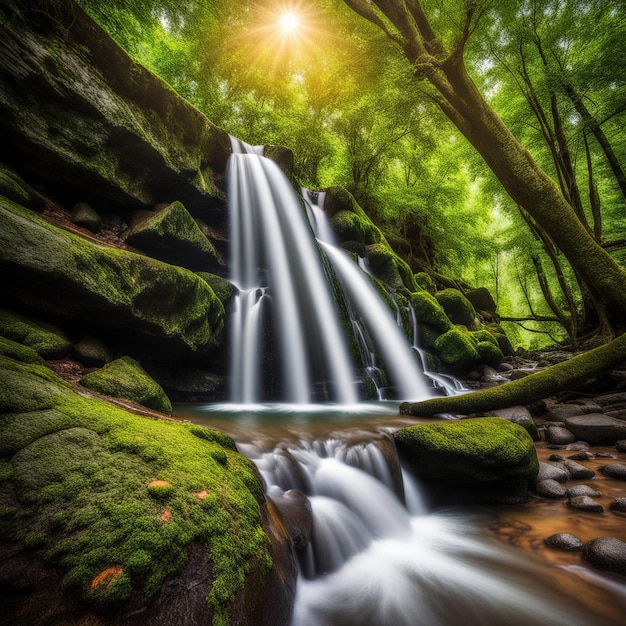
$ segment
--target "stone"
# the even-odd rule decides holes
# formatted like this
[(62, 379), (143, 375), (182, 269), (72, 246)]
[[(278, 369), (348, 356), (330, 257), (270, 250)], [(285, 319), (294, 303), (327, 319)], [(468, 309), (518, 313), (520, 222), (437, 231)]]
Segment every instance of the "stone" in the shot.
[(4, 164), (0, 162), (0, 195), (4, 196), (9, 199), (23, 206), (30, 206), (31, 200), (24, 181), (15, 171)]
[(117, 398), (124, 398), (169, 415), (173, 412), (171, 403), (163, 390), (143, 369), (137, 361), (128, 357), (122, 357), (106, 365), (100, 369), (83, 376), (80, 381), (81, 385), (94, 391)]
[(579, 479), (592, 478), (595, 476), (595, 472), (591, 469), (584, 466), (569, 459), (567, 459), (561, 463), (562, 467), (567, 471), (572, 479)]
[(614, 537), (600, 537), (591, 540), (586, 545), (584, 549), (583, 556), (584, 560), (599, 569), (616, 573), (622, 575), (626, 575), (626, 543)]
[(492, 414), (522, 426), (530, 435), (534, 441), (539, 441), (540, 437), (539, 432), (532, 416), (526, 407), (520, 406), (515, 406), (507, 408), (492, 411)]
[(201, 231), (193, 218), (181, 202), (176, 201), (156, 212), (142, 212), (134, 222), (124, 236), (126, 243), (144, 252), (150, 256), (168, 263), (181, 266), (191, 270), (214, 271), (223, 266), (214, 246)]
[(565, 450), (570, 451), (584, 451), (588, 450), (590, 446), (587, 442), (581, 441), (576, 441), (576, 442), (569, 444), (565, 445)]
[(101, 340), (92, 335), (85, 335), (80, 341), (73, 345), (73, 349), (78, 360), (85, 365), (95, 367), (100, 367), (113, 360), (113, 354)]
[(566, 426), (578, 439), (586, 441), (592, 444), (603, 444), (601, 443), (613, 444), (618, 440), (626, 438), (626, 422), (613, 418), (603, 414), (586, 414), (579, 416), (573, 416), (566, 418)]
[(301, 550), (305, 548), (310, 540), (313, 528), (313, 517), (311, 504), (307, 496), (300, 491), (292, 489), (282, 493), (272, 493), (268, 494), (268, 499), (275, 505), (279, 512), (281, 520), (285, 527), (296, 549)]
[(578, 551), (583, 549), (584, 543), (577, 536), (567, 533), (558, 533), (546, 538), (544, 541), (547, 545), (556, 549), (567, 551)]
[(538, 483), (544, 480), (550, 479), (560, 483), (568, 482), (570, 475), (565, 468), (539, 461), (539, 471), (534, 482)]
[(557, 481), (552, 479), (547, 479), (536, 483), (535, 487), (537, 495), (547, 498), (558, 499), (565, 497), (565, 491)]
[(610, 506), (610, 510), (622, 513), (626, 513), (626, 497), (617, 498), (611, 502)]
[(574, 434), (567, 429), (559, 426), (553, 426), (546, 429), (545, 437), (547, 442), (558, 445), (565, 445), (574, 442), (576, 438)]
[(591, 498), (591, 497), (582, 495), (584, 496), (578, 496), (568, 499), (567, 506), (571, 508), (588, 512), (601, 513), (604, 511), (602, 505)]
[(626, 407), (626, 392), (617, 392), (615, 393), (610, 393), (595, 397), (596, 403), (606, 410), (608, 408), (621, 408)]
[(581, 461), (593, 459), (596, 455), (586, 450), (582, 450), (566, 457), (571, 460), (577, 461)]
[(72, 212), (72, 222), (77, 225), (86, 228), (95, 233), (99, 232), (102, 228), (103, 224), (100, 216), (87, 202), (80, 202), (73, 207)]
[(489, 290), (484, 287), (480, 287), (465, 292), (465, 296), (469, 302), (473, 305), (474, 309), (478, 311), (485, 311), (495, 313), (496, 311), (496, 304)]
[(447, 288), (435, 293), (435, 297), (446, 313), (446, 314), (453, 324), (460, 324), (472, 330), (476, 330), (475, 326), (476, 312), (470, 301), (457, 289)]
[(581, 415), (585, 413), (583, 407), (575, 405), (557, 404), (549, 410), (546, 416), (546, 420), (550, 421), (559, 422), (564, 421), (568, 417), (576, 415)]
[(603, 494), (595, 489), (587, 485), (582, 484), (580, 485), (576, 485), (571, 487), (566, 490), (565, 495), (569, 498), (573, 498), (582, 496), (595, 497), (599, 497)]
[(626, 439), (624, 439), (616, 441), (615, 446), (617, 450), (622, 452), (626, 452)]
[(556, 462), (565, 460), (564, 457), (559, 454), (551, 454), (548, 460), (552, 462)]
[(600, 468), (601, 473), (608, 477), (615, 478), (621, 480), (626, 480), (626, 465), (618, 463), (613, 463)]

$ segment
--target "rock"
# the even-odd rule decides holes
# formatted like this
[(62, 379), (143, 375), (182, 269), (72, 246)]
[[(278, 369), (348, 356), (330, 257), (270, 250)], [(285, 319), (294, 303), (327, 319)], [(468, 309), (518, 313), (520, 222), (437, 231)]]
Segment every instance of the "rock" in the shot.
[(164, 391), (141, 367), (139, 363), (129, 357), (122, 357), (106, 365), (100, 369), (83, 376), (80, 381), (81, 385), (94, 391), (117, 398), (124, 398), (169, 415), (172, 413), (172, 406)]
[(477, 315), (475, 310), (471, 303), (459, 290), (451, 288), (447, 288), (435, 293), (435, 297), (453, 324), (459, 324), (464, 326), (471, 330), (477, 330), (475, 322)]
[(552, 479), (547, 479), (536, 483), (535, 487), (537, 495), (548, 498), (555, 499), (559, 499), (565, 497), (565, 491), (558, 482)]
[(587, 414), (579, 416), (573, 416), (566, 418), (566, 426), (577, 438), (588, 442), (594, 444), (608, 443), (613, 444), (618, 440), (626, 438), (626, 422), (601, 414)]
[(304, 549), (309, 542), (311, 537), (313, 526), (313, 517), (311, 504), (307, 496), (300, 491), (291, 489), (283, 493), (269, 493), (268, 498), (278, 509), (281, 519), (296, 549), (300, 550)]
[(553, 444), (560, 445), (565, 445), (569, 443), (573, 443), (576, 439), (575, 435), (565, 428), (558, 426), (554, 426), (546, 429), (546, 441)]
[(595, 398), (596, 403), (606, 410), (607, 408), (614, 409), (622, 408), (626, 407), (626, 392), (619, 392), (617, 393), (611, 393), (599, 396)]
[(593, 459), (596, 455), (586, 450), (583, 450), (568, 456), (567, 458), (574, 461), (583, 461)]
[(624, 439), (616, 441), (615, 446), (617, 450), (622, 452), (626, 452), (626, 439)]
[(626, 543), (614, 537), (600, 537), (591, 540), (586, 545), (584, 549), (583, 556), (584, 560), (599, 569), (616, 573), (622, 575), (626, 575)]
[(561, 463), (561, 465), (569, 474), (572, 479), (579, 479), (592, 478), (596, 475), (594, 471), (572, 460), (568, 459)]
[(424, 292), (416, 292), (411, 294), (410, 299), (411, 304), (414, 308), (417, 319), (420, 320), (420, 324), (426, 324), (434, 329), (439, 331), (438, 335), (448, 330), (452, 327), (451, 323), (441, 306), (431, 294)]
[(480, 361), (480, 357), (471, 339), (470, 333), (463, 326), (455, 326), (437, 337), (434, 347), (435, 352), (442, 362), (447, 365), (462, 369), (468, 367), (472, 364)]
[(95, 327), (115, 329), (119, 343), (142, 343), (152, 350), (165, 349), (172, 353), (186, 354), (212, 348), (221, 341), (224, 318), (223, 306), (205, 282), (188, 270), (169, 265), (134, 253), (98, 245), (56, 227), (34, 213), (0, 198), (0, 266), (4, 272), (0, 290), (30, 306), (37, 307), (41, 312), (76, 321), (89, 320)]
[(288, 179), (291, 179), (293, 175), (294, 163), (294, 156), (293, 151), (286, 147), (275, 145), (265, 145), (263, 152), (263, 156), (275, 162)]
[(583, 441), (576, 441), (576, 442), (569, 444), (565, 445), (565, 450), (570, 451), (585, 451), (589, 449), (589, 444)]
[(550, 479), (560, 483), (567, 482), (570, 478), (569, 474), (565, 468), (543, 462), (539, 462), (539, 471), (534, 482), (538, 483), (544, 480)]
[(559, 533), (550, 536), (544, 540), (546, 544), (556, 549), (567, 551), (578, 551), (583, 549), (584, 543), (577, 537), (568, 533)]
[(558, 404), (549, 410), (546, 416), (546, 420), (549, 421), (560, 422), (565, 420), (565, 418), (577, 415), (581, 415), (585, 413), (583, 407), (575, 405)]
[(604, 475), (621, 480), (626, 480), (626, 465), (618, 463), (614, 463), (601, 467), (600, 470)]
[(565, 495), (569, 498), (573, 498), (583, 496), (594, 497), (598, 497), (602, 495), (600, 492), (587, 485), (576, 485), (571, 487), (566, 490)]
[(77, 6), (62, 0), (57, 10), (48, 12), (33, 6), (6, 18), (0, 45), (0, 125), (5, 149), (20, 165), (20, 172), (62, 188), (66, 186), (81, 192), (82, 197), (89, 202), (107, 200), (120, 205), (147, 208), (159, 202), (180, 200), (191, 210), (214, 222), (223, 220), (223, 200), (214, 182), (214, 171), (223, 174), (231, 151), (228, 134), (214, 125), (199, 111), (180, 97), (164, 82), (131, 58)]
[(113, 354), (101, 340), (92, 335), (85, 335), (78, 343), (74, 344), (73, 348), (77, 358), (80, 362), (87, 366), (100, 367), (113, 360)]
[(430, 424), (421, 424), (404, 428), (395, 433), (394, 438), (400, 457), (417, 477), (424, 481), (434, 481), (438, 484), (459, 486), (461, 491), (472, 485), (488, 487), (502, 486), (504, 495), (508, 484), (514, 491), (516, 497), (520, 497), (520, 490), (527, 482), (534, 479), (539, 468), (533, 441), (522, 427), (500, 418), (486, 417)]
[(13, 201), (24, 206), (30, 206), (31, 199), (29, 194), (26, 189), (26, 184), (20, 176), (15, 171), (4, 164), (0, 162), (0, 194)]
[(626, 513), (626, 497), (620, 497), (612, 501), (610, 505), (610, 509), (617, 512), (621, 512)]
[(212, 243), (207, 239), (182, 203), (177, 201), (156, 212), (150, 212), (142, 213), (140, 218), (134, 222), (124, 236), (126, 243), (146, 253), (150, 256), (168, 263), (184, 267), (188, 269), (210, 271), (218, 269), (221, 265), (220, 260)]
[(43, 364), (45, 363), (43, 359), (36, 351), (31, 348), (1, 336), (0, 337), (0, 354), (15, 360), (25, 363)]
[(548, 460), (552, 462), (556, 462), (565, 460), (564, 457), (558, 454), (551, 454)]
[(35, 350), (42, 357), (48, 359), (64, 358), (70, 351), (72, 344), (59, 329), (49, 324), (34, 321), (6, 309), (0, 309), (0, 334), (10, 340)]
[(72, 222), (79, 226), (81, 226), (95, 233), (99, 232), (103, 226), (101, 217), (87, 202), (82, 202), (75, 205), (72, 210)]
[(593, 399), (581, 397), (571, 400), (561, 406), (569, 407), (576, 406), (582, 408), (583, 413), (587, 414), (596, 413), (602, 413), (602, 406)]
[(520, 406), (515, 406), (507, 408), (496, 410), (492, 412), (496, 416), (501, 417), (513, 423), (515, 423), (523, 427), (530, 435), (534, 441), (540, 441), (540, 436), (537, 427), (530, 413), (526, 407)]
[(234, 293), (235, 293), (236, 289), (232, 283), (226, 279), (220, 276), (206, 272), (197, 272), (195, 273), (208, 284), (222, 303), (225, 309), (229, 304)]
[(473, 305), (474, 309), (478, 311), (485, 311), (495, 313), (496, 311), (496, 304), (489, 290), (483, 286), (475, 289), (466, 291), (465, 296), (469, 302)]
[(588, 512), (602, 513), (604, 510), (601, 504), (593, 500), (591, 497), (582, 495), (584, 496), (578, 496), (568, 499), (567, 506), (571, 508)]

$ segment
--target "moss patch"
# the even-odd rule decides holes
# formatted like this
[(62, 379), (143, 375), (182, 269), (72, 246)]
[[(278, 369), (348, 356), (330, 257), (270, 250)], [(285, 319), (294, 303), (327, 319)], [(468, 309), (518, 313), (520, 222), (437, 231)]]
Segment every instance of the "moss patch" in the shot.
[(0, 308), (0, 335), (31, 348), (44, 358), (59, 358), (68, 353), (72, 346), (70, 342), (60, 330), (51, 325), (38, 323), (13, 312)]
[(451, 321), (455, 324), (460, 324), (474, 330), (477, 316), (476, 312), (468, 299), (457, 289), (448, 288), (436, 293), (435, 297), (444, 310)]
[[(202, 542), (206, 547), (214, 580), (206, 599), (215, 623), (226, 623), (236, 594), (245, 581), (247, 572), (256, 567), (268, 573), (272, 565), (268, 540), (261, 525), (260, 498), (261, 489), (253, 464), (235, 451), (233, 442), (224, 435), (207, 431), (207, 435), (198, 436), (199, 427), (176, 422), (146, 419), (124, 411), (105, 402), (78, 395), (46, 367), (23, 364), (0, 355), (0, 386), (4, 406), (13, 409), (0, 417), (0, 497), (10, 499), (17, 494), (15, 506), (2, 508), (3, 535), (10, 541), (21, 543), (65, 572), (64, 585), (68, 592), (96, 605), (115, 608), (137, 591), (152, 596), (158, 593), (167, 577), (182, 571), (191, 543)], [(167, 481), (172, 488), (163, 497), (153, 498), (148, 485), (155, 480)], [(164, 497), (170, 514), (167, 522), (162, 519)], [(193, 496), (204, 489), (208, 495), (202, 500)]]
[(33, 349), (11, 340), (0, 336), (0, 354), (25, 363), (29, 363), (44, 364), (44, 361), (40, 355)]
[(222, 303), (225, 308), (229, 304), (235, 290), (234, 285), (228, 280), (217, 275), (206, 272), (197, 272), (197, 275), (208, 284)]
[(432, 424), (422, 424), (401, 429), (395, 435), (395, 441), (399, 452), (409, 463), (413, 472), (418, 476), (430, 480), (439, 480), (457, 483), (481, 483), (515, 479), (532, 480), (540, 469), (533, 440), (525, 429), (502, 418), (487, 417)]
[(418, 324), (426, 323), (432, 328), (444, 332), (452, 328), (452, 324), (439, 303), (432, 295), (426, 292), (416, 292), (411, 294), (410, 299), (411, 304), (414, 308)]
[(103, 394), (118, 398), (125, 398), (171, 416), (172, 408), (171, 403), (163, 390), (143, 369), (138, 362), (131, 358), (126, 356), (113, 361), (99, 369), (84, 376), (80, 381), (81, 385)]
[(469, 332), (463, 326), (455, 326), (440, 336), (436, 339), (434, 348), (437, 355), (444, 364), (458, 368), (465, 368), (480, 361), (480, 356), (476, 349)]

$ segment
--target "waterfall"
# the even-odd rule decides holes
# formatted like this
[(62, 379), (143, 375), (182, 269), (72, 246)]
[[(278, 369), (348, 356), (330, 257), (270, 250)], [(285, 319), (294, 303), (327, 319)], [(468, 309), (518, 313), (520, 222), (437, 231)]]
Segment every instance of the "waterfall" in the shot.
[(504, 545), (485, 538), (479, 529), (478, 514), (429, 511), (414, 479), (402, 470), (403, 488), (399, 490), (391, 478), (399, 466), (397, 457), (382, 453), (379, 440), (350, 446), (337, 438), (297, 444), (282, 444), (270, 453), (248, 448), (247, 453), (257, 465), (266, 483), (268, 496), (278, 498), (288, 490), (297, 489), (308, 496), (313, 519), (311, 540), (298, 553), (300, 568), (292, 626), (448, 626), (461, 623), (486, 626), (510, 624), (565, 626), (571, 624), (599, 625), (604, 621), (590, 614), (572, 598), (562, 597), (550, 588), (543, 565)]

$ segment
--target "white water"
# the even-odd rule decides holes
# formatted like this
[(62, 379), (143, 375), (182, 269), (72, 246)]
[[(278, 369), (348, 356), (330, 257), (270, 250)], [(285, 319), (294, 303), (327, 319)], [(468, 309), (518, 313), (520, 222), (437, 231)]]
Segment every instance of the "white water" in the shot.
[(546, 567), (522, 554), (478, 534), (477, 514), (429, 513), (415, 482), (403, 473), (406, 508), (392, 488), (391, 472), (375, 442), (351, 447), (336, 439), (279, 447), (272, 452), (249, 454), (259, 468), (268, 487), (268, 496), (295, 488), (308, 495), (313, 515), (313, 533), (309, 545), (299, 554), (301, 571), (298, 583), (292, 626), (455, 626), (460, 623), (472, 626), (572, 626), (599, 626), (610, 622), (591, 614), (572, 598), (563, 598), (551, 586)]

